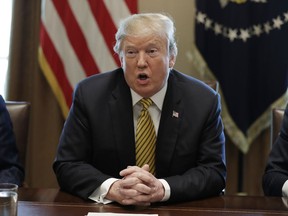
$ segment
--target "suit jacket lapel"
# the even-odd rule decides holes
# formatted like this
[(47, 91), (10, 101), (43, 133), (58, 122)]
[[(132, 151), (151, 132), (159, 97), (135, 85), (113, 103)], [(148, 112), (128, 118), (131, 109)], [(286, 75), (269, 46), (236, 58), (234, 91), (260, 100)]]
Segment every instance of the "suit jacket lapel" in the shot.
[(166, 177), (169, 170), (170, 164), (174, 151), (176, 145), (181, 118), (181, 114), (183, 110), (181, 103), (182, 93), (180, 83), (176, 79), (171, 71), (168, 82), (168, 86), (164, 101), (161, 117), (158, 133), (156, 151), (156, 164), (157, 176)]
[(122, 70), (119, 75), (120, 75), (120, 82), (117, 78), (118, 85), (112, 93), (112, 97), (109, 101), (110, 107), (110, 112), (112, 116), (112, 123), (113, 127), (112, 130), (112, 134), (115, 138), (116, 147), (119, 155), (119, 162), (124, 169), (127, 165), (131, 165), (135, 164), (135, 145), (134, 132), (133, 115), (131, 93), (129, 87), (126, 83), (123, 74)]

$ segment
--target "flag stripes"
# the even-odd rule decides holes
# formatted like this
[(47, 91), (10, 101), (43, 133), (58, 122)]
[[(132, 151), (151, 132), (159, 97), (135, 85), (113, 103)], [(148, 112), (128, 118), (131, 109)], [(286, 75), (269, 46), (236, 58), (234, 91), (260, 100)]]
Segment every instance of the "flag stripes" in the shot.
[(81, 1), (77, 0), (64, 0), (60, 1), (54, 0), (42, 0), (42, 6), (41, 25), (39, 55), (39, 61), (41, 68), (55, 95), (61, 107), (64, 117), (66, 117), (70, 106), (72, 102), (73, 89), (78, 82), (88, 76), (114, 69), (120, 65), (118, 56), (114, 53), (113, 48), (115, 41), (115, 35), (120, 20), (132, 14), (137, 12), (137, 1), (131, 0), (85, 0)]
[(54, 0), (54, 5), (65, 27), (67, 34), (67, 35), (74, 50), (76, 55), (85, 71), (87, 76), (94, 74), (95, 72), (99, 73), (99, 71), (92, 57), (91, 53), (87, 44), (85, 38), (79, 25), (75, 18), (73, 13), (67, 0), (64, 0), (60, 1)]
[[(109, 50), (115, 61), (120, 66), (119, 62), (120, 63), (117, 55), (114, 55), (113, 46), (115, 39), (115, 33), (117, 29), (103, 1), (101, 1), (89, 0), (89, 2), (92, 12), (97, 23), (103, 35), (105, 35), (104, 39)], [(109, 28), (106, 27), (109, 26)]]
[[(80, 26), (88, 45), (88, 48), (89, 46), (91, 50), (101, 50), (101, 52), (91, 52), (92, 55), (95, 62), (99, 69), (99, 71), (105, 71), (111, 68), (115, 68), (118, 66), (117, 65), (115, 61), (111, 55), (105, 43), (104, 37), (101, 32), (92, 13), (93, 12), (88, 13), (86, 12), (91, 10), (90, 6), (87, 1), (75, 1), (74, 3), (70, 5), (73, 11), (75, 17)], [(91, 35), (95, 35), (92, 38)], [(86, 21), (89, 20), (89, 22)]]
[[(41, 27), (41, 31), (40, 40), (44, 38), (45, 38), (45, 43), (42, 44), (42, 47), (40, 47), (39, 54), (39, 62), (42, 67), (43, 72), (47, 79), (52, 81), (53, 79), (53, 82), (49, 84), (53, 85), (55, 81), (60, 85), (54, 85), (53, 89), (55, 94), (56, 94), (58, 99), (60, 100), (59, 96), (60, 98), (59, 92), (63, 92), (62, 93), (61, 99), (62, 105), (69, 104), (73, 101), (66, 97), (66, 96), (73, 91), (67, 77), (67, 75), (65, 72), (63, 62), (62, 62), (60, 57), (51, 39), (48, 35), (46, 30), (42, 25)], [(60, 86), (65, 87), (61, 89), (60, 90)], [(65, 101), (65, 103), (62, 102), (63, 98)], [(53, 73), (53, 71), (57, 71), (57, 73)], [(49, 65), (48, 63), (49, 60)]]

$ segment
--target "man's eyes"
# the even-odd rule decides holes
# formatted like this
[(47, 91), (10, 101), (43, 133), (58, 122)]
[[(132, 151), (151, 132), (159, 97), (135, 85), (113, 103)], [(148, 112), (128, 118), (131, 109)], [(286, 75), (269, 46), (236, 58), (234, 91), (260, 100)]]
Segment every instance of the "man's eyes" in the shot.
[(130, 50), (126, 52), (129, 54), (133, 54), (137, 52), (135, 51)]
[(127, 58), (128, 57), (132, 57), (136, 56), (137, 53), (136, 50), (127, 50), (126, 53)]
[(153, 56), (157, 54), (158, 52), (158, 50), (154, 48), (149, 50), (148, 50), (147, 54), (148, 52), (148, 54)]
[[(152, 49), (148, 49), (144, 52), (147, 54), (151, 57), (156, 56), (158, 53), (158, 49), (154, 48), (150, 48)], [(138, 53), (138, 51), (136, 50), (127, 50), (125, 53), (127, 57), (135, 57)]]

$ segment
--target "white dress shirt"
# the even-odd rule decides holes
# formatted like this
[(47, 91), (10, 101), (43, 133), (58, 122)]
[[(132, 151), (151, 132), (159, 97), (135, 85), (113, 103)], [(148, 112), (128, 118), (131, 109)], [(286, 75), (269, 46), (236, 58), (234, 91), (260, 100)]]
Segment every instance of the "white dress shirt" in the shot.
[(287, 179), (283, 185), (282, 190), (282, 196), (284, 197), (288, 197), (288, 181)]
[[(158, 93), (157, 93), (150, 98), (153, 102), (153, 103), (148, 109), (149, 112), (155, 127), (156, 135), (157, 137), (161, 115), (164, 99), (166, 93), (167, 87), (167, 81), (165, 85)], [(107, 204), (112, 202), (111, 200), (105, 199), (105, 197), (113, 183), (119, 179), (113, 178), (109, 178), (100, 185), (89, 197), (89, 199), (93, 200), (99, 203)], [(142, 107), (139, 101), (143, 98), (135, 92), (131, 88), (132, 102), (133, 108), (134, 130), (136, 135), (136, 131), (137, 121), (141, 111)], [(165, 190), (165, 193), (163, 198), (162, 201), (165, 201), (169, 199), (171, 194), (170, 187), (166, 180), (162, 179), (158, 179), (162, 184)]]

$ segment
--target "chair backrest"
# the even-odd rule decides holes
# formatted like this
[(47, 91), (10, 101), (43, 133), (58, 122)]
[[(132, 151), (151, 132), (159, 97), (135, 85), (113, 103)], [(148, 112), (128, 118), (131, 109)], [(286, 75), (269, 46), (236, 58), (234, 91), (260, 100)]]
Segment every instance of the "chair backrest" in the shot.
[(274, 143), (280, 131), (284, 115), (284, 109), (277, 108), (273, 108), (275, 109), (272, 109), (272, 113), (271, 128), (271, 146)]
[(26, 159), (26, 153), (28, 142), (29, 123), (30, 109), (30, 103), (26, 102), (14, 101), (6, 101), (6, 106), (10, 116), (13, 126), (13, 130), (15, 135), (16, 143), (19, 153), (20, 162), (22, 163), (23, 167), (25, 167)]

